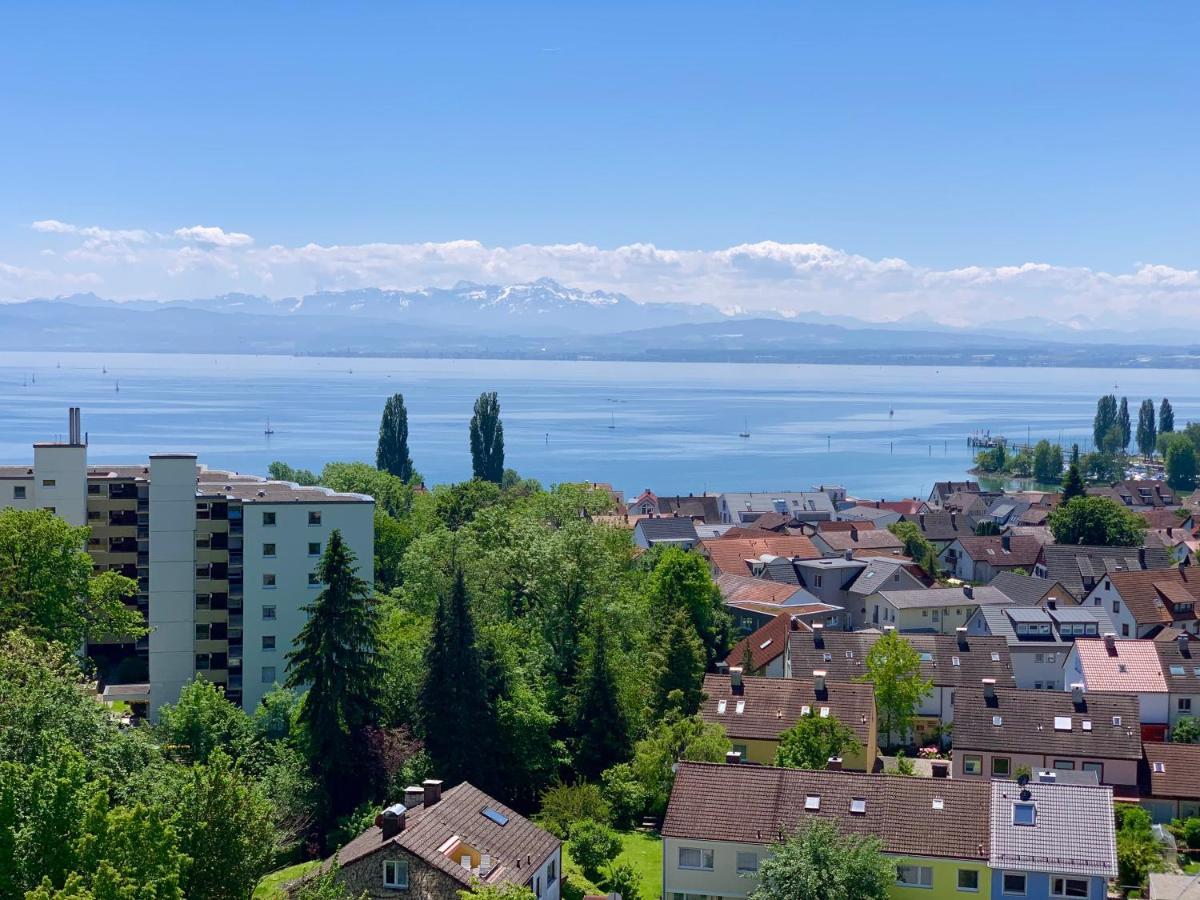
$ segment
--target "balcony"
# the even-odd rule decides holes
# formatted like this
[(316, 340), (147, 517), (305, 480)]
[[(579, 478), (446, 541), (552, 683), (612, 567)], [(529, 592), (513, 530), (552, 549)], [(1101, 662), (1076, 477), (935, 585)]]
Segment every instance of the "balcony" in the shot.
[(133, 500), (138, 500), (138, 487), (136, 483), (132, 482), (117, 482), (108, 484), (108, 495), (110, 499)]
[(125, 537), (113, 537), (109, 539), (108, 552), (113, 553), (136, 553), (138, 549), (138, 545), (135, 538)]
[(131, 510), (114, 510), (109, 512), (109, 520), (108, 524), (111, 526), (136, 527), (138, 523), (137, 513)]

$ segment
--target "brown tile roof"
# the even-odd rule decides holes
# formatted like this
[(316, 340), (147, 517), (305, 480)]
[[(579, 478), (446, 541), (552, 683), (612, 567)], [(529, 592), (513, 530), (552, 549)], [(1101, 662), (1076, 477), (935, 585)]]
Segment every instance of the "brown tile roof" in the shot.
[[(663, 837), (765, 844), (775, 843), (808, 821), (820, 819), (834, 824), (842, 833), (877, 836), (888, 853), (987, 860), (989, 852), (988, 808), (991, 800), (987, 782), (966, 782), (827, 771), (684, 762), (679, 765), (662, 831)], [(862, 814), (850, 812), (851, 799), (866, 801)], [(806, 797), (820, 797), (819, 809), (806, 811)]]
[(1104, 639), (1099, 637), (1076, 638), (1075, 649), (1088, 691), (1139, 693), (1166, 693), (1167, 687), (1155, 642), (1131, 639), (1115, 639), (1111, 651), (1107, 648)]
[(1136, 514), (1145, 520), (1148, 527), (1156, 529), (1177, 528), (1182, 530), (1181, 525), (1184, 519), (1177, 515), (1174, 509), (1158, 507), (1137, 510)]
[[(1140, 724), (1137, 698), (1129, 695), (1087, 691), (1082, 706), (1076, 708), (1071, 692), (1026, 690), (996, 686), (993, 699), (986, 699), (981, 685), (960, 687), (954, 695), (954, 740), (956, 752), (969, 750), (1013, 753), (1032, 752), (1101, 759), (1141, 759)], [(1056, 729), (1056, 718), (1070, 719), (1070, 730)]]
[[(1168, 624), (1173, 621), (1190, 620), (1196, 618), (1194, 604), (1200, 601), (1200, 577), (1192, 573), (1189, 567), (1172, 567), (1161, 569), (1114, 572), (1108, 574), (1114, 587), (1133, 615), (1138, 624)], [(1186, 604), (1193, 604), (1189, 610)], [(1178, 603), (1185, 606), (1177, 608)]]
[[(1200, 643), (1193, 639), (1184, 632), (1178, 630), (1174, 640), (1165, 640), (1157, 638), (1149, 642), (1154, 645), (1169, 692), (1200, 694)], [(1180, 642), (1180, 635), (1184, 635), (1184, 640)]]
[(872, 685), (826, 681), (826, 690), (817, 693), (812, 679), (785, 679), (744, 676), (741, 695), (732, 691), (730, 675), (710, 675), (704, 678), (705, 699), (698, 714), (706, 721), (722, 725), (732, 739), (773, 740), (810, 712), (821, 716), (825, 711), (853, 730), (859, 742), (865, 747), (869, 739), (870, 722), (874, 709), (874, 693)]
[(821, 521), (814, 524), (816, 532), (822, 534), (834, 532), (849, 532), (852, 530), (862, 531), (875, 529), (878, 527), (875, 523), (868, 520), (854, 521), (848, 521), (840, 520), (838, 521)]
[(887, 529), (873, 528), (842, 532), (820, 532), (820, 539), (833, 550), (838, 551), (866, 549), (881, 550), (900, 550), (904, 543)]
[(1200, 785), (1196, 780), (1196, 773), (1200, 771), (1200, 744), (1160, 743), (1143, 743), (1145, 766), (1144, 777), (1142, 781), (1143, 790), (1155, 797), (1190, 799), (1200, 798)]
[(774, 604), (781, 604), (798, 593), (805, 594), (805, 590), (796, 584), (772, 581), (761, 578), (754, 578), (747, 575), (722, 574), (717, 575), (716, 583), (726, 603), (747, 601)]
[(718, 572), (741, 575), (750, 575), (747, 560), (767, 555), (806, 559), (820, 558), (821, 554), (807, 537), (768, 533), (754, 538), (723, 538), (701, 542), (702, 553), (708, 557)]
[[(466, 782), (444, 792), (440, 801), (432, 806), (407, 811), (405, 829), (393, 838), (384, 842), (381, 829), (374, 825), (340, 849), (337, 855), (339, 865), (344, 866), (375, 851), (387, 842), (401, 847), (465, 885), (471, 884), (472, 873), (446, 855), (442, 848), (453, 838), (491, 856), (493, 867), (488, 883), (511, 882), (522, 884), (528, 882), (541, 863), (561, 846), (561, 842), (551, 834)], [(489, 807), (508, 819), (503, 826), (482, 814)]]
[[(1022, 567), (1032, 570), (1041, 552), (1042, 544), (1033, 537), (1025, 535), (1006, 535), (1002, 536), (965, 536), (957, 539), (969, 558), (975, 561), (986, 562), (996, 567)], [(1008, 544), (1007, 551), (1004, 546), (1006, 539)]]
[(727, 662), (732, 666), (741, 666), (744, 659), (746, 646), (750, 648), (752, 672), (760, 671), (785, 651), (790, 628), (791, 612), (786, 612), (778, 615), (769, 622), (736, 643), (727, 657)]
[(927, 539), (940, 542), (949, 541), (962, 536), (973, 536), (975, 519), (958, 513), (934, 511), (921, 514), (904, 516), (903, 520), (913, 522)]
[(707, 523), (713, 524), (721, 522), (718, 500), (717, 496), (705, 495), (697, 496), (659, 496), (657, 500), (660, 514), (667, 515), (674, 513), (683, 516), (701, 519)]

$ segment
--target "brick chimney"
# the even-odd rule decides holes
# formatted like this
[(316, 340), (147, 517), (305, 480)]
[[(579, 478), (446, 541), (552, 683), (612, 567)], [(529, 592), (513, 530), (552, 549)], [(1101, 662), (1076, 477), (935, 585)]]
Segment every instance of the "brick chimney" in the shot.
[(1077, 707), (1083, 705), (1084, 686), (1082, 683), (1076, 682), (1071, 684), (1071, 691), (1073, 704)]
[(955, 629), (957, 641), (957, 644), (960, 650), (967, 650), (967, 630), (966, 626), (959, 626)]
[(1001, 536), (1001, 543), (1003, 551), (1011, 551), (1011, 534), (1005, 534)]
[(996, 678), (983, 678), (982, 680), (984, 697), (989, 700), (995, 698), (995, 694)]
[(408, 785), (404, 791), (404, 805), (409, 811), (423, 806), (424, 800), (424, 788), (420, 785)]
[(743, 668), (740, 666), (730, 667), (730, 684), (732, 693), (738, 695), (742, 694), (744, 690), (743, 675)]
[(1177, 646), (1182, 656), (1190, 656), (1189, 638), (1187, 632), (1182, 632), (1177, 638)]
[[(814, 647), (819, 648), (824, 648), (824, 640), (823, 635), (824, 625), (821, 623), (812, 623), (812, 628)], [(793, 617), (794, 622), (796, 617)]]
[(376, 818), (376, 824), (381, 830), (381, 836), (383, 840), (389, 840), (402, 832), (405, 827), (405, 816), (406, 810), (404, 804), (395, 804), (383, 810)]
[(443, 781), (439, 779), (425, 779), (422, 784), (423, 792), (423, 803), (426, 808), (434, 806), (440, 801), (443, 785)]
[(949, 777), (950, 771), (950, 761), (935, 759), (931, 761), (931, 773), (933, 778), (938, 778), (945, 779)]
[(830, 757), (827, 762), (827, 769), (830, 771), (842, 771), (843, 767), (843, 761), (841, 757)]
[(1103, 636), (1104, 645), (1109, 654), (1115, 654), (1116, 650), (1115, 645), (1116, 634), (1112, 632), (1106, 632)]

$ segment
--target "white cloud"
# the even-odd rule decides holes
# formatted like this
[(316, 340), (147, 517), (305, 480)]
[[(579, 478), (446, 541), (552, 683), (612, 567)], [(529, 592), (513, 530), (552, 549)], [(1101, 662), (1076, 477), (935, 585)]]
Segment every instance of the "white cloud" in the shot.
[(967, 264), (949, 269), (924, 268), (895, 257), (871, 258), (822, 244), (764, 241), (711, 250), (665, 248), (644, 242), (607, 249), (582, 243), (488, 246), (474, 240), (410, 243), (256, 245), (251, 235), (211, 225), (182, 226), (168, 233), (83, 226), (48, 218), (31, 224), (32, 230), (52, 237), (58, 255), (40, 257), (36, 275), (4, 274), (0, 286), (7, 297), (42, 295), (50, 290), (69, 291), (81, 277), (103, 278), (106, 290), (118, 299), (207, 296), (233, 290), (281, 296), (363, 287), (404, 288), (450, 285), (460, 280), (494, 283), (520, 282), (546, 276), (576, 287), (622, 292), (638, 300), (710, 303), (723, 309), (817, 312), (882, 321), (916, 314), (954, 325), (1032, 316), (1065, 320), (1081, 316), (1109, 326), (1119, 322), (1146, 324), (1162, 316), (1200, 322), (1200, 272), (1141, 262), (1122, 272), (1106, 272), (1039, 261), (992, 267)]

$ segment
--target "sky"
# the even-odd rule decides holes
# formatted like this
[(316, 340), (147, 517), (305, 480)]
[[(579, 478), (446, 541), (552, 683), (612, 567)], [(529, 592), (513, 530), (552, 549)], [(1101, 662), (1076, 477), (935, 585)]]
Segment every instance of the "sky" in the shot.
[(705, 302), (727, 308), (825, 311), (871, 319), (923, 317), (956, 323), (1037, 316), (1118, 326), (1159, 317), (1200, 324), (1200, 5), (1192, 3), (523, 3), (107, 3), (5, 4), (0, 13), (0, 300), (89, 292), (117, 299), (191, 297), (240, 291), (286, 297), (319, 289), (448, 285), (460, 279), (500, 283), (550, 276), (579, 287), (620, 291), (636, 299)]

